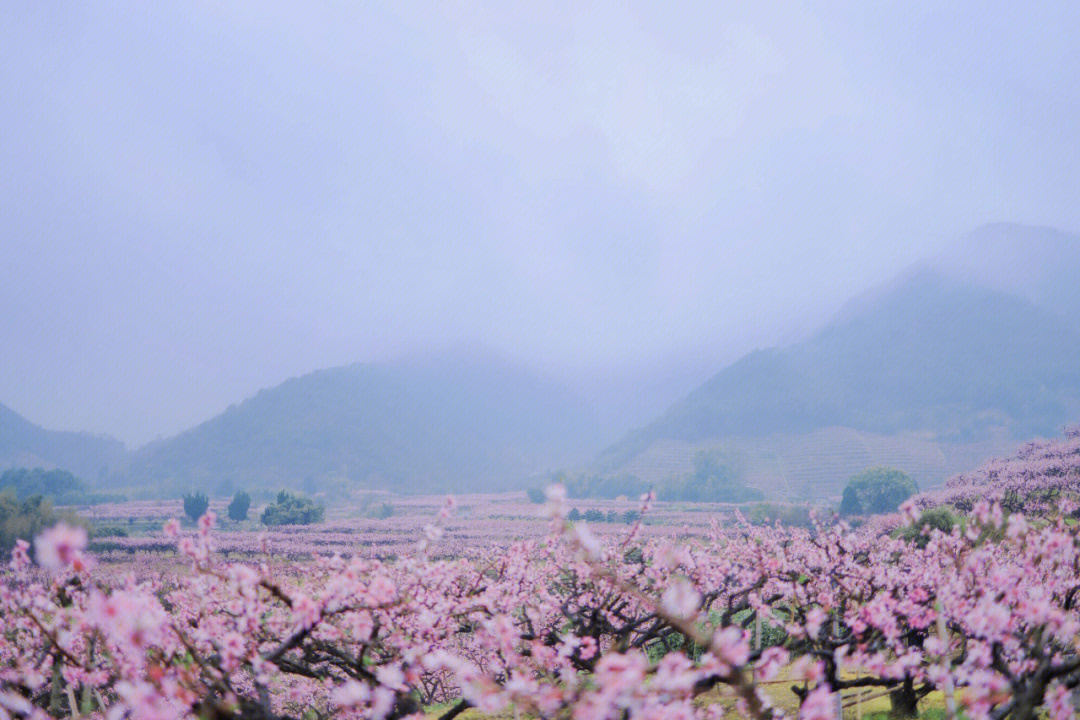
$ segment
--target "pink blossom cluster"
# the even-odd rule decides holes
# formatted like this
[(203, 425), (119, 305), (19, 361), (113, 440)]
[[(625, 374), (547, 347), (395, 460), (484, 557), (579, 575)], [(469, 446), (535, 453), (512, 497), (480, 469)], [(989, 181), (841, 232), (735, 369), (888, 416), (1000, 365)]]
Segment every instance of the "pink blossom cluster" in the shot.
[(923, 544), (839, 524), (805, 529), (715, 523), (705, 532), (686, 536), (642, 534), (639, 523), (600, 535), (588, 524), (567, 522), (565, 493), (558, 486), (548, 490), (546, 532), (489, 550), (447, 557), (438, 551), (454, 524), (452, 503), (445, 504), (413, 539), (413, 551), (391, 560), (323, 553), (308, 562), (274, 558), (272, 546), (242, 563), (221, 555), (212, 510), (190, 532), (170, 521), (163, 530), (188, 567), (140, 579), (104, 571), (87, 552), (85, 532), (61, 525), (17, 546), (0, 581), (0, 717), (187, 718), (422, 718), (424, 706), (446, 702), (445, 720), (473, 707), (487, 714), (513, 710), (536, 718), (717, 718), (732, 711), (761, 720), (783, 716), (763, 689), (783, 671), (799, 699), (798, 718), (825, 720), (856, 695), (887, 694), (898, 712), (911, 714), (929, 692), (942, 691), (950, 719), (1073, 717), (1073, 689), (1080, 684), (1080, 531), (1066, 513), (1038, 504), (1036, 513), (1008, 512), (997, 499), (977, 498), (963, 526), (930, 532)]
[(948, 480), (943, 490), (922, 494), (916, 498), (919, 508), (949, 504), (968, 512), (979, 499), (988, 498), (999, 500), (1006, 510), (1024, 509), (1029, 512), (1033, 509), (1041, 510), (1055, 506), (1064, 495), (1080, 492), (1080, 426), (1067, 429), (1062, 439), (1032, 441), (1022, 446), (1013, 457), (994, 459), (973, 471), (960, 474)]
[[(390, 559), (413, 553), (419, 539), (428, 535), (427, 525), (438, 524), (443, 532), (428, 554), (435, 557), (479, 557), (491, 552), (492, 547), (504, 548), (519, 540), (543, 540), (550, 528), (542, 506), (528, 502), (523, 493), (475, 494), (458, 497), (454, 516), (438, 523), (431, 522), (443, 511), (444, 498), (435, 496), (393, 497), (395, 515), (389, 518), (349, 517), (356, 509), (340, 505), (329, 508), (327, 522), (311, 526), (281, 526), (254, 530), (227, 521), (215, 540), (218, 551), (233, 556), (259, 556), (267, 544), (276, 556), (301, 561), (318, 554), (368, 557)], [(717, 519), (717, 506), (702, 506), (702, 511), (688, 511), (683, 504), (656, 503), (648, 515), (648, 524), (638, 524), (637, 533), (644, 538), (707, 536), (711, 521)], [(174, 555), (175, 543), (157, 532), (127, 537), (106, 537), (96, 540), (97, 554), (102, 563), (130, 563), (133, 556), (155, 555), (155, 559)], [(79, 514), (100, 524), (121, 524), (128, 517), (168, 519), (183, 513), (179, 502), (165, 501), (155, 504), (140, 501), (132, 504), (133, 515), (125, 515), (125, 505), (97, 506)], [(637, 501), (592, 500), (576, 503), (579, 507), (615, 511), (621, 516), (626, 510), (639, 510)], [(623, 536), (630, 526), (622, 522), (603, 522), (592, 527), (598, 536)], [(226, 511), (214, 500), (210, 506), (221, 518)], [(734, 518), (734, 512), (724, 508), (724, 518)]]

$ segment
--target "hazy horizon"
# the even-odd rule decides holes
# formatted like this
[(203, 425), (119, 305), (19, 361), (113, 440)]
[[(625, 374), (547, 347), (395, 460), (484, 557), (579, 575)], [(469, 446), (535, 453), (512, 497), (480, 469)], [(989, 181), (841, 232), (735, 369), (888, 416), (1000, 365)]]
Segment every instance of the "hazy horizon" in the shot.
[(619, 378), (659, 377), (638, 413), (750, 350), (803, 336), (848, 300), (985, 223), (1003, 221), (1079, 230), (1080, 9), (1052, 4), (756, 3), (727, 7), (706, 3), (670, 8), (631, 4), (511, 6), (321, 5), (128, 4), (11, 7), (0, 20), (0, 239), (4, 260), (0, 293), (0, 402), (47, 428), (107, 433), (133, 445), (184, 430), (263, 388), (312, 370), (463, 343), (484, 346), (598, 394), (617, 392)]

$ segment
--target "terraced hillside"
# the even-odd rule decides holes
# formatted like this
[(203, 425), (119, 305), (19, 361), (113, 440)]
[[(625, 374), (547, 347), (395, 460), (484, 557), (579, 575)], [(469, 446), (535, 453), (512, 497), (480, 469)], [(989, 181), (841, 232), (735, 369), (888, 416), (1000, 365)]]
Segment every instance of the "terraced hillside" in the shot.
[(979, 442), (959, 444), (937, 442), (930, 438), (913, 434), (885, 435), (841, 427), (830, 427), (803, 434), (778, 434), (761, 437), (721, 437), (693, 442), (671, 439), (659, 440), (619, 470), (655, 483), (692, 470), (694, 453), (718, 447), (732, 450), (744, 465), (746, 483), (774, 497), (788, 499), (837, 497), (850, 476), (872, 465), (887, 465), (904, 469), (925, 489), (939, 486), (951, 475), (977, 465), (987, 458), (1013, 451), (1016, 442), (1002, 434)]
[(60, 468), (69, 471), (83, 479), (93, 481), (122, 461), (125, 451), (124, 445), (115, 439), (85, 433), (47, 430), (31, 422), (6, 406), (0, 404), (0, 470), (10, 467), (27, 467)]
[(792, 346), (754, 351), (714, 376), (644, 428), (632, 432), (597, 458), (596, 471), (613, 474), (631, 473), (651, 481), (688, 471), (696, 451), (722, 444), (742, 455), (747, 482), (774, 496), (818, 497), (836, 494), (849, 476), (872, 464), (895, 465), (912, 474), (923, 487), (934, 487), (952, 474), (992, 456), (1009, 452), (1022, 440), (1055, 434), (1080, 418), (1080, 333), (1071, 321), (1024, 298), (965, 283), (920, 267), (849, 303), (829, 324), (809, 339)]

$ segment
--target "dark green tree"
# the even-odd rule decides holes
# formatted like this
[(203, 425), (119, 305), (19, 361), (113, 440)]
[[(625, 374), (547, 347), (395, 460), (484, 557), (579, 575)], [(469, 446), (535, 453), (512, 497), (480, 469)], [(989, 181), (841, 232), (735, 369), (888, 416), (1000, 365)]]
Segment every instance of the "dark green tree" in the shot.
[(929, 531), (936, 529), (946, 533), (951, 532), (954, 526), (961, 524), (963, 529), (960, 518), (947, 506), (940, 506), (924, 510), (917, 521), (902, 529), (898, 534), (906, 540), (913, 542), (920, 547), (925, 547), (929, 541)]
[(40, 495), (53, 499), (54, 502), (61, 501), (81, 502), (87, 494), (85, 484), (71, 473), (60, 469), (46, 470), (40, 467), (31, 469), (25, 468), (12, 468), (5, 471), (0, 476), (0, 490), (9, 488), (13, 490), (17, 498), (22, 500), (35, 495)]
[(251, 504), (251, 496), (246, 492), (241, 490), (235, 494), (227, 509), (228, 516), (231, 520), (238, 521), (246, 520)]
[(849, 484), (844, 490), (839, 510), (840, 514), (844, 516), (863, 514), (863, 509), (856, 490)]
[(278, 495), (275, 502), (265, 508), (261, 518), (263, 523), (270, 526), (285, 525), (306, 525), (322, 522), (326, 508), (322, 504), (317, 505), (309, 498), (300, 497), (282, 489)]
[(878, 466), (869, 468), (852, 477), (845, 489), (841, 507), (841, 515), (860, 514), (876, 514), (894, 512), (904, 500), (918, 492), (918, 485), (907, 473), (895, 468)]
[(16, 539), (22, 539), (29, 542), (44, 529), (54, 524), (57, 519), (53, 511), (51, 501), (42, 495), (34, 495), (22, 500), (18, 499), (11, 488), (0, 491), (0, 556), (6, 556), (14, 546)]
[(209, 504), (209, 500), (206, 494), (200, 491), (183, 495), (183, 502), (185, 514), (194, 521), (198, 520), (207, 511)]
[(694, 469), (692, 473), (672, 479), (660, 487), (658, 494), (660, 499), (667, 500), (697, 502), (722, 502), (739, 503), (761, 500), (765, 497), (761, 491), (743, 484), (741, 465), (734, 457), (720, 450), (700, 451), (694, 457)]

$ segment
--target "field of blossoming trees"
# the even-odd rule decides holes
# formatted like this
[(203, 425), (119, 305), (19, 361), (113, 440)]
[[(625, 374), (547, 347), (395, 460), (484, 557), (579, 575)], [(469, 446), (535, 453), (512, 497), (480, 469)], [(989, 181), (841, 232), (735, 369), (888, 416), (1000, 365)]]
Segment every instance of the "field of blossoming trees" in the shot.
[[(59, 525), (16, 547), (0, 581), (0, 717), (173, 718), (644, 718), (793, 717), (822, 720), (887, 708), (896, 716), (997, 718), (1073, 717), (1080, 674), (1080, 531), (1075, 520), (1080, 482), (1080, 429), (1059, 439), (1027, 445), (1014, 456), (953, 479), (943, 490), (914, 497), (896, 513), (853, 527), (822, 516), (812, 529), (750, 526), (734, 511), (611, 501), (609, 508), (629, 522), (571, 523), (563, 488), (549, 487), (546, 505), (530, 505), (517, 495), (398, 500), (402, 514), (380, 521), (354, 518), (337, 508), (323, 526), (261, 532), (229, 528), (213, 507), (194, 525), (181, 525), (177, 504), (131, 504), (96, 508), (89, 522), (155, 526), (154, 533), (90, 542), (85, 528)], [(920, 529), (923, 513), (946, 504), (960, 520), (950, 528)]]
[[(227, 500), (215, 500), (209, 505), (219, 519), (214, 541), (215, 551), (229, 556), (259, 559), (269, 547), (274, 558), (301, 561), (323, 554), (389, 560), (414, 552), (418, 538), (444, 505), (447, 496), (389, 496), (381, 493), (377, 498), (392, 498), (393, 516), (384, 518), (366, 517), (347, 504), (330, 503), (325, 522), (316, 525), (264, 527), (256, 520), (237, 524), (224, 519)], [(505, 546), (514, 541), (546, 539), (551, 527), (543, 505), (533, 504), (521, 493), (455, 495), (454, 515), (445, 519), (438, 545), (432, 548), (433, 558), (472, 557), (488, 553), (493, 546)], [(137, 569), (147, 554), (161, 559), (176, 555), (176, 543), (161, 532), (165, 522), (185, 515), (180, 500), (95, 505), (78, 508), (78, 514), (100, 530), (89, 545), (98, 561)], [(736, 506), (654, 503), (638, 534), (645, 538), (703, 536), (717, 520), (727, 522), (735, 518)], [(604, 515), (602, 521), (588, 524), (601, 537), (622, 535), (628, 528), (627, 514), (638, 515), (641, 501), (590, 499), (570, 503), (569, 507)], [(125, 536), (110, 535), (110, 530), (124, 531)]]

